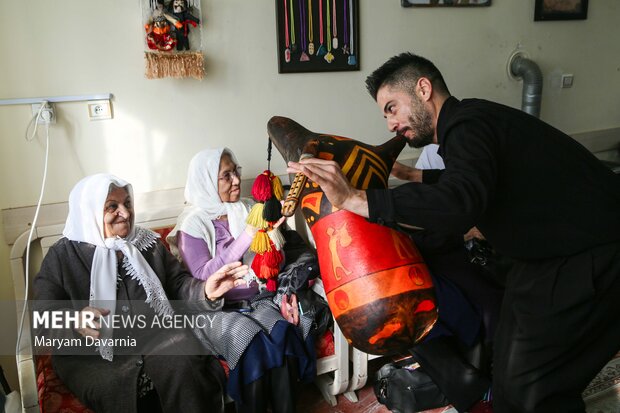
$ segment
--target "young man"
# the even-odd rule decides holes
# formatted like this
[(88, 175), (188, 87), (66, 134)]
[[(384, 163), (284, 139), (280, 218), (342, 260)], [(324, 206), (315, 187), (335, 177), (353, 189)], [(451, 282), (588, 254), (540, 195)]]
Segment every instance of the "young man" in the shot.
[(407, 52), (392, 58), (366, 79), (367, 88), (382, 110), (390, 130), (404, 135), (415, 148), (436, 142), (447, 167), (434, 185), (409, 183), (394, 189), (360, 191), (352, 188), (334, 162), (318, 159), (289, 164), (289, 172), (301, 171), (320, 185), (333, 205), (357, 213), (375, 222), (420, 227), (436, 233), (464, 233), (475, 225), (499, 252), (513, 259), (514, 264), (509, 274), (495, 343), (493, 380), (494, 408), (496, 412), (585, 412), (581, 393), (593, 377), (620, 348), (620, 329), (617, 324), (620, 305), (620, 180), (581, 145), (565, 134), (534, 117), (512, 108), (480, 99), (459, 100), (451, 96), (440, 72), (430, 61)]

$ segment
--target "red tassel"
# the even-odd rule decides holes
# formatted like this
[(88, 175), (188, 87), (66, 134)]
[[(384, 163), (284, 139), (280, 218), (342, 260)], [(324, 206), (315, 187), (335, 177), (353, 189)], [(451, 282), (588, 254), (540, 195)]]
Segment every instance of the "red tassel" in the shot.
[(279, 270), (278, 268), (271, 267), (264, 264), (264, 261), (260, 268), (260, 276), (258, 277), (265, 279), (270, 279), (278, 276)]
[(276, 279), (272, 278), (273, 279), (269, 279), (266, 284), (266, 290), (270, 291), (271, 292), (275, 292), (277, 289), (277, 283)]
[(263, 255), (261, 254), (256, 254), (252, 262), (251, 267), (257, 277), (261, 278), (260, 275), (261, 270), (260, 272), (261, 267), (263, 264)]
[(271, 184), (268, 171), (267, 170), (267, 175), (265, 172), (257, 176), (254, 182), (252, 189), (252, 196), (256, 201), (261, 202), (265, 202), (272, 197), (271, 188)]
[[(274, 278), (276, 278), (279, 273), (279, 265), (283, 258), (280, 252), (274, 249), (273, 247), (272, 252), (268, 252), (263, 254), (256, 254), (252, 262), (251, 267), (254, 272), (259, 279), (264, 280), (268, 280)], [(274, 265), (268, 265), (267, 261), (271, 264), (276, 264)]]
[(271, 250), (264, 253), (263, 256), (263, 265), (273, 268), (279, 268), (281, 262), (283, 258), (281, 252), (276, 249), (272, 241), (271, 246)]

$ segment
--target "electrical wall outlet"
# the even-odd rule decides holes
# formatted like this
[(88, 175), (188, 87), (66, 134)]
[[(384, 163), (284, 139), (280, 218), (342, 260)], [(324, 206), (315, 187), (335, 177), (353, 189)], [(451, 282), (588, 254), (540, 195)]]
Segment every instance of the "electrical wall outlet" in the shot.
[[(54, 108), (51, 103), (46, 103), (45, 107), (42, 110), (40, 115), (37, 119), (37, 124), (56, 124), (56, 117), (55, 113)], [(37, 116), (41, 107), (42, 103), (35, 103), (31, 105), (32, 111), (33, 116)]]
[(112, 119), (112, 109), (111, 105), (110, 100), (98, 100), (94, 101), (88, 101), (88, 112), (90, 121), (97, 120)]
[(574, 79), (574, 75), (572, 74), (562, 74), (561, 79), (561, 88), (571, 88), (573, 85)]

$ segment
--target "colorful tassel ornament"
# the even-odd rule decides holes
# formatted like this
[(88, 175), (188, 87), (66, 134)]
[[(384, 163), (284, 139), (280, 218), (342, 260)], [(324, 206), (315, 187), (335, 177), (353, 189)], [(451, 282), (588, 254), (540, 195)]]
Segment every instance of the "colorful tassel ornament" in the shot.
[[(251, 190), (252, 196), (257, 203), (251, 209), (246, 222), (258, 230), (251, 243), (250, 248), (255, 254), (251, 267), (258, 279), (266, 284), (267, 291), (277, 291), (277, 277), (279, 273), (280, 266), (284, 259), (281, 249), (284, 243), (284, 238), (277, 228), (272, 227), (281, 217), (281, 201), (284, 197), (284, 191), (280, 179), (270, 171), (269, 167), (256, 177)], [(271, 141), (269, 141), (268, 152), (268, 162), (270, 162), (271, 154)]]

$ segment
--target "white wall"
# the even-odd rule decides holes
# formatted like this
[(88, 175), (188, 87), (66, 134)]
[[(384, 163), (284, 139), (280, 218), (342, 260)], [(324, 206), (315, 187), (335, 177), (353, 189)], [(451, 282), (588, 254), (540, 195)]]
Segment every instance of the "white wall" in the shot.
[[(187, 162), (201, 148), (227, 145), (236, 153), (248, 177), (266, 168), (266, 123), (273, 114), (291, 117), (310, 129), (354, 137), (370, 143), (380, 143), (391, 137), (376, 105), (364, 90), (364, 78), (390, 56), (408, 50), (432, 59), (442, 71), (452, 93), (458, 97), (483, 97), (519, 108), (521, 99), (521, 84), (508, 78), (506, 71), (507, 58), (519, 43), (546, 74), (541, 117), (569, 134), (620, 126), (620, 3), (616, 0), (597, 0), (590, 3), (587, 21), (533, 22), (534, 0), (495, 0), (489, 8), (401, 8), (398, 0), (360, 0), (361, 70), (357, 72), (295, 74), (277, 74), (277, 65), (274, 0), (202, 0), (207, 77), (203, 80), (144, 79), (142, 15), (137, 0), (45, 0), (1, 1), (0, 98), (113, 93), (114, 120), (88, 122), (85, 102), (57, 104), (58, 123), (51, 128), (52, 142), (46, 203), (65, 201), (74, 183), (87, 174), (108, 170), (132, 182), (137, 192), (184, 186)], [(35, 204), (38, 195), (44, 150), (42, 138), (28, 144), (23, 136), (31, 115), (29, 106), (0, 107), (0, 209)], [(13, 298), (8, 266), (8, 247), (0, 241), (0, 300)], [(556, 73), (573, 73), (576, 81), (572, 89), (551, 88)], [(284, 173), (284, 164), (276, 154), (272, 167), (276, 173)], [(416, 152), (407, 148), (401, 157), (410, 157)]]

